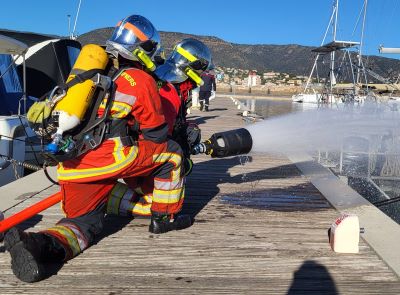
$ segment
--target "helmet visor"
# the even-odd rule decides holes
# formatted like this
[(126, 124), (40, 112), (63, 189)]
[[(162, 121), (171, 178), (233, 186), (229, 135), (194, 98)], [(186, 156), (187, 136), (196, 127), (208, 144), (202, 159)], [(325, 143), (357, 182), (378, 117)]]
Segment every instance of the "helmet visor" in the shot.
[[(154, 28), (148, 20), (143, 17), (138, 15), (134, 15), (129, 17), (118, 23), (110, 39), (109, 40), (116, 43), (120, 44), (130, 51), (131, 51), (140, 44), (150, 45), (147, 40), (151, 39), (155, 44), (159, 43), (159, 38), (157, 33)], [(147, 51), (152, 51), (145, 49)]]
[(208, 62), (206, 60), (202, 59), (198, 59), (188, 64), (191, 68), (197, 71), (203, 71), (207, 69), (208, 67)]
[(174, 50), (171, 55), (168, 59), (171, 63), (173, 63), (177, 65), (181, 65), (189, 63), (190, 61), (180, 53), (178, 51)]
[(169, 60), (168, 60), (163, 64), (159, 66), (158, 66), (154, 73), (160, 80), (167, 81), (171, 83), (180, 83), (184, 81), (188, 78), (183, 71), (176, 67), (176, 65)]
[(198, 58), (192, 54), (190, 52), (179, 46), (176, 46), (174, 51), (170, 57), (169, 56), (169, 60), (173, 63), (175, 63), (178, 67), (189, 66), (194, 70), (199, 71), (204, 71), (208, 66), (208, 61), (202, 58)]

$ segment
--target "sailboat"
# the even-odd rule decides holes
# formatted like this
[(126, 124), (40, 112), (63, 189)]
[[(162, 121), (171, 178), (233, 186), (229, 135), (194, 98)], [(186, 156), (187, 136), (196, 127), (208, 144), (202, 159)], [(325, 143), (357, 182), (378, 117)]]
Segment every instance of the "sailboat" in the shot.
[[(334, 3), (331, 16), (322, 41), (320, 46), (311, 51), (317, 53), (311, 71), (304, 88), (303, 92), (292, 96), (292, 101), (296, 102), (322, 104), (327, 104), (358, 101), (360, 97), (358, 94), (357, 81), (359, 78), (359, 74), (355, 74), (355, 72), (359, 73), (359, 69), (354, 67), (350, 50), (359, 47), (358, 54), (358, 63), (361, 64), (361, 42), (338, 40), (336, 35), (338, 14), (339, 0), (335, 0)], [(316, 72), (319, 62), (328, 55), (329, 57), (329, 73), (325, 79), (324, 84), (317, 89), (310, 86), (313, 79), (314, 72)], [(344, 72), (343, 68), (347, 65), (350, 69), (351, 77), (346, 77), (353, 82), (345, 84), (339, 86), (337, 82), (339, 74)], [(332, 27), (332, 32), (333, 40), (325, 44), (325, 42), (328, 32)], [(366, 0), (364, 6), (364, 22), (366, 13)], [(336, 59), (340, 56), (340, 61)]]
[[(396, 102), (400, 101), (400, 95), (399, 97), (400, 87), (399, 81), (400, 79), (400, 73), (395, 80), (395, 81), (390, 80), (392, 79), (385, 78), (381, 76), (370, 70), (370, 74), (377, 80), (383, 83), (384, 87), (385, 87), (390, 91), (388, 97), (389, 101), (396, 101)], [(400, 48), (392, 47), (384, 47), (382, 44), (378, 49), (379, 53), (382, 54), (400, 54)], [(397, 95), (393, 95), (396, 91)]]

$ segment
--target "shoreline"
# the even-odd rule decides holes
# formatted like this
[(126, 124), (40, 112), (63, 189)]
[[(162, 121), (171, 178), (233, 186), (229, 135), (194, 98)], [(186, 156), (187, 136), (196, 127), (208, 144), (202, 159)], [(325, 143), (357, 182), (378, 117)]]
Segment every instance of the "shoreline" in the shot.
[(216, 96), (225, 97), (233, 97), (239, 99), (265, 99), (274, 100), (291, 101), (292, 99), (290, 95), (262, 95), (256, 94), (236, 93), (235, 94), (227, 92), (223, 92), (219, 93), (217, 90)]

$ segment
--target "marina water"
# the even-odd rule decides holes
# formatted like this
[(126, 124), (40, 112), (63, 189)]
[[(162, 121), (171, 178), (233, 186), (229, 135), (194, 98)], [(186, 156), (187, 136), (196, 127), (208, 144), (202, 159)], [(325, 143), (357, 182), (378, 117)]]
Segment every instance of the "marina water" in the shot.
[[(337, 107), (327, 108), (318, 108), (301, 112), (297, 112), (271, 118), (246, 127), (252, 136), (253, 140), (253, 145), (252, 152), (284, 153), (299, 152), (307, 152), (319, 150), (338, 151), (348, 142), (356, 137), (365, 139), (365, 144), (371, 145), (371, 139), (378, 140), (384, 150), (385, 139), (391, 138), (392, 140), (396, 140), (396, 135), (400, 136), (400, 111), (395, 104), (383, 104), (369, 103), (360, 106), (356, 105), (341, 105)], [(368, 150), (369, 146), (363, 146), (357, 145), (357, 149)], [(399, 149), (399, 146), (393, 145), (391, 149)]]

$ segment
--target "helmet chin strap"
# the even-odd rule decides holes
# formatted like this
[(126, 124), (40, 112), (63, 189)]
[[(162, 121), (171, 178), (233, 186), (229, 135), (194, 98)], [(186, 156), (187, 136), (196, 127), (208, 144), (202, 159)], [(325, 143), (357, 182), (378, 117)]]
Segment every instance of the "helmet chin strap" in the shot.
[(118, 58), (115, 58), (113, 54), (112, 56), (110, 56), (114, 67), (118, 69), (119, 67), (119, 63)]
[(118, 68), (125, 67), (134, 67), (139, 69), (144, 70), (144, 66), (138, 61), (136, 61), (129, 59), (126, 58), (119, 54), (117, 58), (114, 57), (114, 55), (109, 56), (111, 57), (113, 64), (114, 67), (120, 69)]
[(156, 69), (156, 65), (154, 63), (150, 58), (144, 51), (139, 48), (137, 48), (133, 51), (133, 55), (143, 64), (146, 69), (152, 72)]

